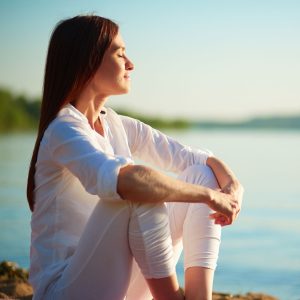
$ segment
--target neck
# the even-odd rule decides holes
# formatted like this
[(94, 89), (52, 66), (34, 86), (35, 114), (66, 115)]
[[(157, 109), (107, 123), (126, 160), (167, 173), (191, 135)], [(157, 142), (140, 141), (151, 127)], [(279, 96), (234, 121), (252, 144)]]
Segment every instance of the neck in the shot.
[(86, 116), (90, 125), (93, 129), (95, 129), (95, 125), (99, 119), (99, 115), (104, 105), (107, 100), (107, 97), (93, 96), (95, 97), (88, 97), (88, 95), (81, 95), (75, 102), (74, 100), (74, 105), (80, 112)]

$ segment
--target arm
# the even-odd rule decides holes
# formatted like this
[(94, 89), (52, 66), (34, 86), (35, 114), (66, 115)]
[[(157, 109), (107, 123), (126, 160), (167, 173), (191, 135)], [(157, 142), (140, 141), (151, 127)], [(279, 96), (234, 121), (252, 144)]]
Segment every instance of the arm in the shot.
[[(187, 167), (194, 164), (207, 164), (213, 171), (222, 189), (221, 191), (224, 193), (230, 194), (238, 200), (239, 204), (241, 204), (242, 188), (231, 170), (223, 163), (214, 157), (212, 157), (210, 152), (191, 148), (178, 143), (177, 141), (154, 129), (140, 121), (127, 117), (121, 116), (121, 119), (128, 138), (129, 146), (133, 154), (142, 159), (165, 170), (176, 172), (181, 172)], [(217, 214), (214, 218), (217, 224), (226, 225), (231, 224), (230, 220), (227, 220)], [(234, 189), (236, 192), (232, 192)]]
[(222, 189), (226, 187), (227, 185), (231, 184), (235, 186), (236, 186), (240, 185), (236, 177), (226, 164), (219, 159), (215, 157), (212, 156), (207, 159), (206, 164), (212, 169), (221, 188)]
[[(231, 195), (238, 201), (238, 207), (237, 212), (235, 218), (239, 214), (240, 208), (242, 204), (242, 200), (244, 189), (232, 171), (224, 162), (219, 159), (215, 157), (209, 157), (206, 162), (208, 166), (212, 169), (221, 188), (221, 192), (226, 194)], [(222, 216), (216, 213), (211, 216), (216, 220), (216, 223), (223, 225), (227, 225), (231, 223)]]
[(180, 202), (201, 203), (205, 203), (214, 210), (225, 216), (229, 223), (235, 219), (238, 208), (237, 202), (234, 196), (213, 190), (202, 186), (190, 184), (167, 176), (162, 173), (145, 166), (135, 165), (128, 165), (120, 169), (117, 184), (117, 189), (118, 193), (123, 199), (140, 202), (142, 198), (142, 202)]
[(131, 151), (132, 155), (150, 164), (166, 171), (170, 171), (178, 174), (184, 171), (188, 167), (195, 164), (205, 164), (207, 157), (211, 155), (210, 151), (198, 149), (194, 149), (188, 146), (182, 144), (172, 138), (144, 123), (138, 120), (124, 116), (120, 116), (124, 128), (128, 139), (128, 144)]
[(101, 144), (93, 139), (93, 133), (85, 123), (74, 119), (70, 119), (66, 120), (57, 120), (49, 127), (45, 133), (44, 143), (46, 143), (52, 162), (51, 165), (57, 165), (65, 168), (77, 177), (87, 192), (93, 195), (97, 195), (102, 199), (108, 201), (119, 201), (121, 199), (116, 190), (117, 180), (118, 174), (121, 167), (133, 162), (126, 157), (113, 155), (106, 152), (105, 147), (102, 148)]

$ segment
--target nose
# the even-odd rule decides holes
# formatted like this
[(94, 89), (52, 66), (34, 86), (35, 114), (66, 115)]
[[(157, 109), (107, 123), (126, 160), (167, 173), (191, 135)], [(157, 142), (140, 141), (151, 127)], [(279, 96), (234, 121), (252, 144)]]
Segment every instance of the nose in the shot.
[(132, 60), (130, 60), (127, 58), (126, 57), (126, 62), (125, 66), (126, 70), (130, 71), (134, 70), (134, 64), (130, 61)]

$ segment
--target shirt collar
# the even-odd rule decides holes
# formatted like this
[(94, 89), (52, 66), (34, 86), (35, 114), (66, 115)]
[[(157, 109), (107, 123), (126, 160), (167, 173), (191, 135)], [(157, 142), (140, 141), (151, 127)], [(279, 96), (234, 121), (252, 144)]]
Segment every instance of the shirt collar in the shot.
[[(85, 115), (83, 114), (71, 104), (69, 103), (68, 103), (59, 111), (58, 116), (60, 116), (64, 115), (69, 114), (75, 117), (76, 118), (86, 122), (88, 122), (88, 121)], [(102, 117), (106, 117), (107, 113), (107, 109), (104, 107), (103, 107), (100, 113), (101, 118)]]

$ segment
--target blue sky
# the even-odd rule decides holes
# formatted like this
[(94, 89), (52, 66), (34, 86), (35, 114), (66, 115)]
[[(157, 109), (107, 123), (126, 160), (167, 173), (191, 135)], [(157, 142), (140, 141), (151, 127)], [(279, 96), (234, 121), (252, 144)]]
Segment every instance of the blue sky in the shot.
[(104, 1), (46, 0), (0, 0), (0, 86), (8, 87), (17, 93), (24, 93), (31, 97), (41, 95), (44, 65), (49, 37), (54, 26), (61, 19), (84, 13), (95, 13), (112, 19), (119, 24), (127, 49), (127, 53), (136, 66), (132, 76), (132, 90), (130, 94), (110, 98), (108, 105), (115, 107), (121, 107), (152, 115), (189, 117), (195, 119), (239, 119), (259, 115), (300, 113), (300, 0), (282, 0), (212, 0), (208, 1), (194, 0), (181, 1), (161, 0), (144, 1), (140, 0), (110, 0)]

